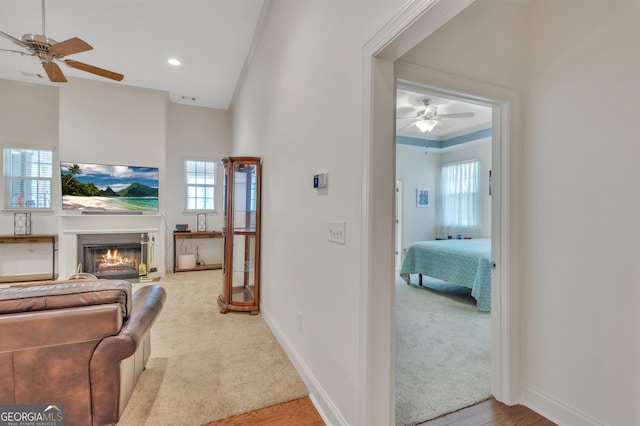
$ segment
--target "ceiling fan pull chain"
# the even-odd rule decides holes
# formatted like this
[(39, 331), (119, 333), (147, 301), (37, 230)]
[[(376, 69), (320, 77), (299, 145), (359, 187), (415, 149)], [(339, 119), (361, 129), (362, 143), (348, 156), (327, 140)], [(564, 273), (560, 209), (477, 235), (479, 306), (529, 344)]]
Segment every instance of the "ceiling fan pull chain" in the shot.
[(42, 0), (42, 35), (45, 36), (46, 36), (45, 25), (45, 0)]

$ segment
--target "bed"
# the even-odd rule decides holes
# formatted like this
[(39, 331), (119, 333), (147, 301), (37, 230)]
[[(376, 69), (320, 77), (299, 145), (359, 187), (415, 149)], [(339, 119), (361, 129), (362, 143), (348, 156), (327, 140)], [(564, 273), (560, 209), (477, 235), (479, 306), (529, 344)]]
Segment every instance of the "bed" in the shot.
[(480, 311), (490, 311), (491, 297), (491, 239), (450, 239), (449, 240), (421, 241), (411, 244), (403, 262), (400, 274), (406, 283), (410, 284), (410, 274), (419, 274), (420, 284), (421, 285), (423, 275), (442, 280), (452, 284), (461, 285), (471, 289), (471, 295), (477, 300), (477, 306)]

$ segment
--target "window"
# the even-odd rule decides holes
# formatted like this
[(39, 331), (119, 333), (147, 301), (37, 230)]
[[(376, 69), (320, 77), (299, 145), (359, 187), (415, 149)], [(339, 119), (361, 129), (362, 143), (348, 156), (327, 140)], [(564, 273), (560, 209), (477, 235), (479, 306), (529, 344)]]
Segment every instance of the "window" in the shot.
[(4, 209), (51, 209), (51, 193), (53, 150), (45, 150), (10, 148), (3, 148), (4, 168)]
[(455, 237), (456, 235), (469, 236), (479, 225), (479, 199), (478, 195), (479, 189), (479, 164), (478, 160), (473, 160), (444, 165), (441, 171), (441, 219), (446, 233)]
[(215, 210), (215, 204), (214, 200), (215, 196), (216, 172), (216, 163), (211, 161), (203, 161), (185, 160), (186, 205), (186, 210), (194, 210), (198, 211), (205, 210)]

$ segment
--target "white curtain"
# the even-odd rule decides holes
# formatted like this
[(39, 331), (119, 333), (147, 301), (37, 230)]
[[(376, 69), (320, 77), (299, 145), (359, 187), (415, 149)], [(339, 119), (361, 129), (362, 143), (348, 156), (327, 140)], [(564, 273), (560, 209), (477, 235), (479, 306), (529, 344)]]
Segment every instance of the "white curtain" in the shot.
[(479, 162), (474, 160), (443, 165), (441, 171), (441, 180), (439, 222), (438, 233), (441, 238), (449, 238), (466, 237), (473, 238), (477, 236), (479, 228)]

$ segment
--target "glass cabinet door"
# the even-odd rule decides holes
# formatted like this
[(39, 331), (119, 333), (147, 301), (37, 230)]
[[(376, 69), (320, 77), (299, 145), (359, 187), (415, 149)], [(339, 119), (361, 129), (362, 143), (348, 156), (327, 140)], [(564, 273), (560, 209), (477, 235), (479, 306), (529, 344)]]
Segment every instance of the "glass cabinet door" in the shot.
[(247, 302), (251, 303), (254, 301), (255, 283), (256, 274), (255, 273), (255, 235), (250, 235), (234, 234), (233, 241), (234, 261), (231, 286), (232, 284), (232, 302)]
[(225, 279), (223, 293), (218, 299), (223, 313), (229, 310), (246, 310), (257, 314), (258, 306), (259, 259), (259, 242), (260, 170), (261, 166), (259, 158), (251, 157), (230, 157), (223, 160), (225, 168), (224, 203), (225, 226), (223, 230), (225, 241), (224, 271)]
[(233, 220), (234, 230), (251, 230), (255, 231), (256, 225), (256, 200), (257, 166), (254, 164), (242, 164), (234, 164), (233, 190), (234, 196), (233, 198), (234, 208), (233, 212), (234, 216)]

